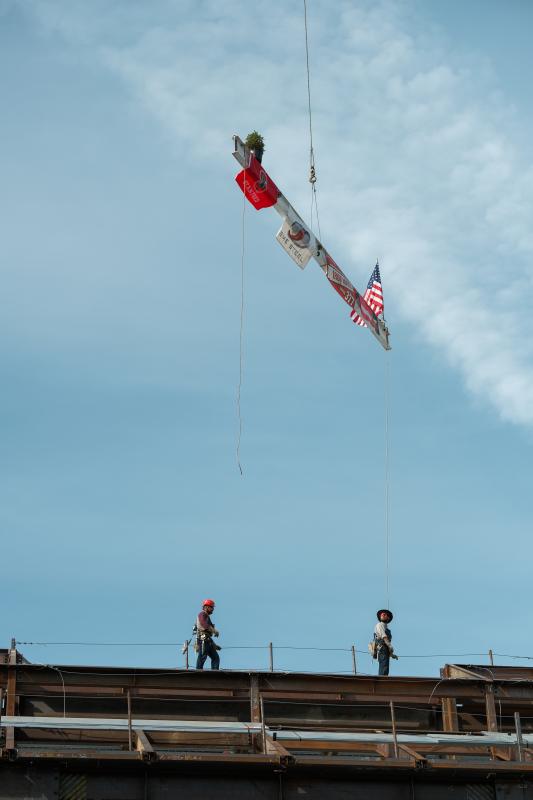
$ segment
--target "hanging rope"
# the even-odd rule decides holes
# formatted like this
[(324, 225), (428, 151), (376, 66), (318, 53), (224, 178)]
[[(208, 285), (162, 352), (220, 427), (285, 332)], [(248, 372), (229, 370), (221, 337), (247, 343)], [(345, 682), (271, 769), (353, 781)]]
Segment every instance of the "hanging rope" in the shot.
[(385, 569), (386, 607), (390, 609), (390, 495), (389, 486), (390, 482), (389, 459), (389, 426), (390, 404), (390, 370), (389, 353), (385, 351), (384, 399), (385, 398), (385, 432), (384, 469), (384, 515), (385, 537)]
[[(243, 471), (240, 458), (240, 449), (242, 433), (241, 394), (243, 378), (243, 354), (244, 348), (243, 344), (244, 324), (245, 284), (245, 224), (246, 196), (243, 190), (242, 223), (241, 250), (241, 293), (240, 316), (239, 351), (239, 376), (236, 403), (237, 407), (238, 428), (237, 431), (236, 456), (237, 464), (242, 477)], [(244, 173), (244, 181), (243, 186), (246, 186), (246, 167)]]
[(303, 0), (304, 8), (304, 21), (305, 37), (306, 59), (307, 82), (308, 104), (309, 133), (310, 141), (309, 166), (309, 181), (311, 185), (311, 229), (313, 225), (313, 208), (315, 209), (319, 234), (319, 238), (322, 239), (319, 217), (316, 187), (317, 180), (313, 142), (311, 97), (310, 84), (309, 50), (308, 39), (307, 8), (306, 0)]

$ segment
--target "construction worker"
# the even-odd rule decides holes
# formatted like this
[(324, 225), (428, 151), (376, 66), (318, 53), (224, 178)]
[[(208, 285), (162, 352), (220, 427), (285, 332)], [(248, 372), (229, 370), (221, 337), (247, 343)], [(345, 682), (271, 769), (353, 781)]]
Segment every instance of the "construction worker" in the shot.
[(392, 636), (391, 632), (388, 626), (393, 619), (393, 615), (391, 611), (387, 609), (380, 609), (377, 613), (378, 622), (375, 627), (374, 632), (374, 639), (377, 649), (377, 657), (379, 665), (379, 670), (378, 674), (381, 676), (389, 676), (389, 665), (391, 657), (397, 659), (391, 642)]
[(205, 599), (202, 605), (202, 609), (198, 614), (195, 627), (197, 660), (196, 669), (202, 670), (208, 656), (211, 661), (211, 670), (219, 670), (220, 666), (220, 659), (218, 654), (219, 646), (214, 644), (213, 637), (219, 637), (219, 632), (212, 623), (211, 616), (215, 607), (215, 602), (211, 599)]

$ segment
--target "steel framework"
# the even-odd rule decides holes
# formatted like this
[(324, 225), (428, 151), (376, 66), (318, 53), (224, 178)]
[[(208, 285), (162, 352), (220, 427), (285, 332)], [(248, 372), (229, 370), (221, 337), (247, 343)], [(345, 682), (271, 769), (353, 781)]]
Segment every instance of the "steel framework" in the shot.
[(264, 672), (173, 670), (31, 664), (13, 647), (0, 651), (0, 797), (72, 800), (102, 800), (169, 797), (212, 798), (296, 798), (305, 793), (308, 798), (430, 798), (449, 797), (481, 800), (533, 797), (533, 668), (445, 665), (439, 678), (350, 676)]

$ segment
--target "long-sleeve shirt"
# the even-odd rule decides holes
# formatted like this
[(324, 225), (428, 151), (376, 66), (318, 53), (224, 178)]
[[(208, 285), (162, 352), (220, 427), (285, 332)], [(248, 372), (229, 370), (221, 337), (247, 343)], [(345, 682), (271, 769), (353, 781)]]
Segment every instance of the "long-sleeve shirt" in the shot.
[(377, 640), (382, 640), (386, 638), (391, 642), (392, 636), (391, 632), (388, 628), (386, 623), (380, 620), (376, 625), (374, 631), (375, 636)]
[(205, 632), (210, 633), (214, 630), (214, 626), (209, 615), (203, 610), (199, 612), (197, 619), (197, 625), (199, 632)]

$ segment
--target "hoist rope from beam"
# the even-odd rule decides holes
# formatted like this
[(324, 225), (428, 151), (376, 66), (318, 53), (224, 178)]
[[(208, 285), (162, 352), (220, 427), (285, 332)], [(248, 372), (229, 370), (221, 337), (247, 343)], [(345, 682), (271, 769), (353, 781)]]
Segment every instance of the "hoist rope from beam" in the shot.
[(390, 609), (390, 473), (389, 454), (390, 450), (389, 439), (390, 395), (390, 366), (389, 353), (385, 351), (384, 386), (384, 407), (385, 411), (384, 428), (384, 517), (385, 539), (385, 573), (386, 607)]
[[(241, 291), (240, 314), (239, 347), (239, 375), (236, 402), (238, 427), (237, 426), (236, 459), (240, 474), (243, 475), (243, 471), (240, 456), (240, 451), (242, 431), (241, 394), (243, 379), (244, 334), (244, 318), (245, 296), (245, 228), (246, 198), (243, 192), (241, 248)], [(246, 182), (246, 168), (243, 175)]]

